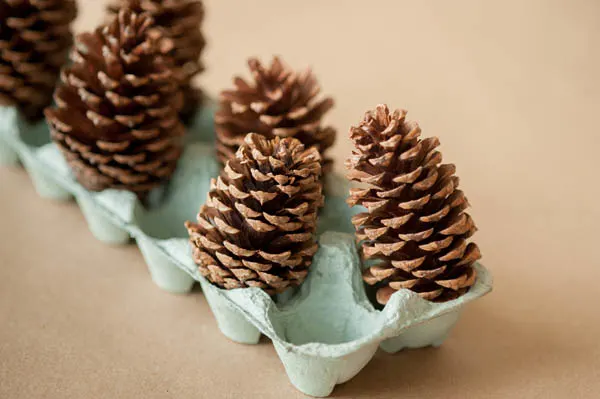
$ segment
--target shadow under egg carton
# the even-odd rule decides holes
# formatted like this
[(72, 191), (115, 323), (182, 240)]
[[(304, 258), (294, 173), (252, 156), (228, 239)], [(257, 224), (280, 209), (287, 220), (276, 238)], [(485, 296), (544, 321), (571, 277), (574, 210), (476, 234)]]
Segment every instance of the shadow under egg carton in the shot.
[(213, 137), (212, 110), (208, 107), (200, 111), (190, 131), (184, 153), (169, 184), (151, 194), (148, 208), (143, 207), (132, 192), (108, 190), (96, 193), (87, 191), (76, 182), (57, 147), (49, 142), (47, 125), (30, 126), (20, 121), (15, 108), (0, 107), (0, 163), (11, 164), (21, 161), (31, 177), (37, 191), (42, 197), (64, 200), (75, 197), (94, 236), (107, 243), (125, 243), (134, 238), (148, 266), (153, 281), (164, 290), (175, 293), (187, 293), (198, 280), (222, 334), (239, 343), (256, 344), (262, 333), (271, 339), (293, 385), (305, 394), (316, 396), (328, 396), (336, 385), (347, 381), (357, 374), (371, 359), (379, 346), (387, 352), (394, 353), (404, 348), (416, 348), (441, 344), (459, 317), (459, 312), (465, 304), (489, 292), (492, 285), (491, 275), (482, 265), (477, 264), (477, 281), (467, 294), (446, 303), (432, 303), (407, 290), (397, 291), (382, 310), (374, 308), (367, 296), (361, 276), (361, 265), (355, 245), (350, 219), (356, 211), (347, 207), (345, 200), (348, 190), (347, 180), (335, 175), (328, 177), (326, 184), (326, 204), (319, 217), (319, 247), (305, 283), (273, 299), (257, 287), (227, 291), (214, 286), (201, 276), (193, 261), (184, 222), (194, 218), (209, 189), (210, 178), (218, 174), (219, 166), (208, 143)]

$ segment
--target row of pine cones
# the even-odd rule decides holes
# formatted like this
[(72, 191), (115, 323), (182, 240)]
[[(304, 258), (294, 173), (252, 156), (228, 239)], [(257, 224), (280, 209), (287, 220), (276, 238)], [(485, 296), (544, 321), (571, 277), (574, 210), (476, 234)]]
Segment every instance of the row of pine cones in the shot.
[[(350, 128), (350, 137), (356, 147), (346, 164), (349, 179), (362, 183), (361, 187), (351, 189), (347, 204), (363, 206), (364, 211), (352, 218), (363, 259), (369, 266), (363, 273), (364, 282), (375, 287), (377, 303), (386, 304), (393, 293), (403, 288), (411, 289), (424, 299), (441, 302), (454, 299), (467, 292), (477, 279), (474, 264), (481, 256), (477, 245), (468, 240), (477, 229), (470, 216), (464, 212), (469, 205), (458, 185), (454, 164), (443, 164), (437, 138), (420, 138), (421, 130), (417, 124), (406, 120), (404, 110), (391, 111), (384, 105), (378, 105), (376, 110), (368, 112), (358, 126)], [(249, 132), (234, 156), (228, 159), (218, 179), (213, 181), (206, 203), (201, 207), (196, 223), (186, 223), (192, 245), (194, 258), (202, 275), (218, 286), (228, 288), (258, 287), (273, 295), (303, 282), (318, 246), (315, 233), (319, 209), (324, 201), (321, 175), (324, 165), (318, 146), (306, 144), (295, 138), (275, 136), (271, 138)], [(236, 121), (235, 116), (227, 115), (231, 125)]]
[[(116, 0), (107, 8), (113, 17), (93, 32), (80, 34), (75, 41), (68, 66), (63, 66), (72, 41), (69, 27), (77, 11), (73, 0), (0, 0), (0, 79), (0, 104), (16, 105), (29, 121), (39, 120), (44, 110), (51, 134), (80, 183), (94, 192), (113, 187), (136, 192), (141, 199), (172, 176), (181, 155), (186, 124), (199, 106), (202, 95), (190, 82), (204, 68), (199, 60), (205, 42), (199, 28), (205, 11), (200, 0)], [(317, 219), (324, 202), (323, 174), (332, 171), (332, 162), (325, 152), (334, 144), (336, 130), (322, 123), (323, 116), (334, 106), (332, 98), (320, 96), (320, 88), (312, 71), (294, 72), (277, 57), (267, 66), (252, 58), (248, 61), (252, 82), (236, 76), (233, 90), (222, 91), (215, 121), (217, 134), (216, 153), (223, 167), (195, 221), (186, 223), (199, 271), (214, 284), (227, 289), (257, 286), (272, 295), (303, 283), (318, 247), (316, 236)], [(392, 111), (382, 105), (367, 113), (359, 125), (349, 130), (355, 149), (346, 164), (349, 179), (362, 184), (351, 190), (347, 204), (365, 209), (353, 218), (357, 241), (366, 264), (363, 280), (374, 287), (378, 303), (385, 304), (398, 289), (408, 288), (429, 301), (447, 301), (463, 295), (475, 282), (474, 262), (481, 257), (477, 245), (468, 240), (477, 228), (465, 210), (469, 204), (459, 187), (453, 164), (442, 164), (437, 138), (420, 139), (420, 126), (407, 120), (405, 110)], [(55, 88), (59, 74), (61, 83)]]

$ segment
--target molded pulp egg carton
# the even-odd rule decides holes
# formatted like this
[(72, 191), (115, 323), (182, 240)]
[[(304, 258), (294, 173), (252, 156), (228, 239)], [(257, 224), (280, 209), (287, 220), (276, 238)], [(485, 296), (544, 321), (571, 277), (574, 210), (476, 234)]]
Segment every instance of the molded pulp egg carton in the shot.
[(146, 261), (153, 281), (164, 290), (176, 293), (188, 292), (196, 280), (200, 284), (221, 331), (233, 341), (255, 345), (263, 333), (271, 339), (291, 381), (301, 392), (314, 396), (328, 396), (336, 385), (352, 378), (369, 362), (378, 348), (394, 353), (404, 348), (416, 348), (441, 344), (457, 320), (463, 305), (491, 291), (492, 275), (480, 264), (476, 264), (478, 279), (468, 293), (455, 300), (443, 303), (432, 303), (407, 290), (397, 291), (382, 310), (375, 309), (368, 298), (361, 277), (361, 265), (355, 245), (350, 218), (355, 211), (349, 209), (344, 200), (348, 192), (347, 182), (339, 176), (328, 177), (326, 203), (319, 220), (319, 250), (316, 254), (308, 276), (302, 285), (273, 299), (258, 288), (223, 290), (212, 285), (200, 275), (192, 259), (184, 221), (193, 220), (209, 189), (209, 179), (218, 175), (218, 166), (209, 143), (213, 139), (212, 112), (209, 106), (200, 111), (188, 135), (188, 142), (175, 174), (167, 186), (152, 193), (146, 209), (141, 205), (133, 193), (108, 189), (98, 193), (88, 192), (76, 182), (56, 146), (49, 141), (48, 127), (43, 123), (32, 127), (22, 122), (14, 108), (2, 107), (0, 111), (0, 163), (13, 164), (20, 160), (28, 172), (38, 193), (43, 197), (65, 201), (74, 195), (95, 237), (107, 243), (127, 243), (131, 238), (135, 239)]

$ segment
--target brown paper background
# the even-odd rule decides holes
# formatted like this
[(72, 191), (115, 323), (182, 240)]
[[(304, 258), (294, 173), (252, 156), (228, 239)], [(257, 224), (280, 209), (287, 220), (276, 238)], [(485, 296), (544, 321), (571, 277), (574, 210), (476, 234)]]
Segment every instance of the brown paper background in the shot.
[[(472, 214), (481, 230), (476, 236), (484, 255), (483, 261), (495, 274), (495, 292), (468, 307), (449, 339), (440, 349), (422, 349), (392, 356), (380, 352), (355, 379), (335, 389), (335, 398), (597, 398), (600, 394), (600, 258), (598, 254), (600, 106), (600, 3), (596, 1), (499, 1), (457, 0), (448, 2), (273, 0), (212, 0), (206, 2), (209, 46), (204, 56), (208, 69), (200, 81), (210, 94), (230, 85), (232, 73), (246, 73), (245, 57), (278, 53), (293, 66), (313, 65), (325, 92), (334, 95), (338, 104), (328, 120), (340, 130), (334, 153), (339, 171), (351, 147), (346, 136), (349, 125), (358, 122), (365, 110), (381, 102), (409, 109), (409, 117), (419, 121), (425, 135), (439, 136), (446, 161), (457, 163), (462, 186), (473, 205)], [(93, 239), (74, 203), (54, 203), (37, 198), (23, 169), (2, 167), (0, 171), (0, 398), (232, 398), (237, 397), (294, 398), (303, 396), (291, 386), (268, 339), (257, 346), (236, 345), (220, 334), (203, 295), (174, 296), (154, 288), (136, 246), (109, 247)], [(103, 0), (80, 1), (79, 29), (90, 27), (101, 18)]]

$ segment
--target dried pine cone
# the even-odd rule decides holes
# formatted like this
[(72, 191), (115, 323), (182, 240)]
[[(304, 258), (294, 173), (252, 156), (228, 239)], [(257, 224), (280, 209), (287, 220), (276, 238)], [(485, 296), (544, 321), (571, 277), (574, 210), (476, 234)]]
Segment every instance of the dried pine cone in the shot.
[(227, 289), (246, 287), (260, 287), (270, 294), (279, 293), (291, 286), (297, 286), (304, 280), (318, 246), (315, 239), (317, 211), (323, 203), (322, 186), (319, 181), (321, 172), (320, 157), (315, 147), (307, 149), (296, 139), (277, 137), (271, 140), (256, 134), (248, 134), (235, 157), (227, 163), (219, 178), (213, 181), (206, 204), (202, 206), (197, 217), (198, 223), (186, 223), (193, 249), (193, 256), (201, 274), (214, 284)]
[(204, 70), (200, 57), (206, 43), (200, 28), (204, 18), (204, 7), (202, 1), (198, 0), (112, 0), (107, 7), (109, 14), (117, 14), (120, 9), (128, 8), (138, 13), (147, 12), (154, 18), (155, 25), (163, 30), (175, 43), (171, 54), (174, 58), (182, 80), (182, 89), (185, 101), (181, 113), (182, 118), (187, 122), (193, 116), (202, 100), (202, 93), (200, 89), (193, 87), (192, 80), (196, 75)]
[(181, 153), (181, 137), (184, 133), (184, 128), (178, 116), (181, 102), (179, 83), (173, 76), (171, 57), (162, 55), (170, 50), (172, 42), (152, 32), (153, 20), (149, 15), (139, 15), (127, 10), (119, 13), (118, 18), (108, 25), (78, 36), (72, 56), (73, 64), (63, 70), (62, 81), (55, 94), (56, 108), (46, 109), (47, 119), (51, 127), (51, 136), (61, 150), (80, 183), (90, 190), (97, 191), (109, 188), (123, 189), (135, 192), (141, 197), (170, 177)]
[(357, 215), (352, 220), (356, 230), (357, 240), (362, 243), (363, 257), (373, 263), (364, 273), (363, 277), (366, 283), (377, 286), (377, 302), (386, 304), (393, 292), (403, 288), (411, 289), (423, 298), (434, 301), (444, 301), (454, 299), (466, 292), (476, 279), (473, 263), (481, 257), (478, 246), (467, 240), (477, 230), (471, 218), (464, 210), (469, 206), (462, 191), (457, 189), (459, 180), (455, 175), (455, 165), (442, 163), (442, 156), (435, 148), (440, 144), (437, 138), (419, 139), (421, 131), (416, 123), (405, 120), (406, 111), (400, 110), (390, 113), (386, 105), (378, 105), (375, 112), (368, 112), (358, 127), (352, 127), (350, 133), (356, 148), (346, 164), (350, 179), (368, 184), (367, 188), (352, 189), (348, 201), (350, 206), (363, 205), (368, 211)]
[(251, 58), (248, 62), (255, 83), (253, 87), (240, 77), (234, 79), (235, 89), (222, 91), (220, 101), (220, 108), (215, 116), (215, 122), (217, 134), (217, 150), (220, 161), (225, 164), (227, 160), (232, 159), (238, 147), (242, 144), (247, 133), (252, 132), (262, 134), (268, 138), (279, 137), (295, 137), (308, 147), (314, 146), (319, 150), (324, 163), (323, 167), (325, 174), (331, 167), (332, 163), (331, 159), (324, 158), (324, 152), (333, 145), (335, 138), (335, 130), (330, 127), (322, 127), (321, 119), (326, 112), (331, 109), (334, 103), (330, 97), (317, 99), (320, 89), (315, 77), (309, 69), (297, 74), (275, 57), (267, 70), (257, 59)]
[(67, 54), (72, 42), (71, 23), (76, 16), (76, 5), (74, 0), (0, 0), (0, 105), (16, 105), (23, 116), (31, 122), (35, 122), (43, 118), (43, 109), (52, 103), (52, 95), (59, 76), (60, 69), (67, 59)]

